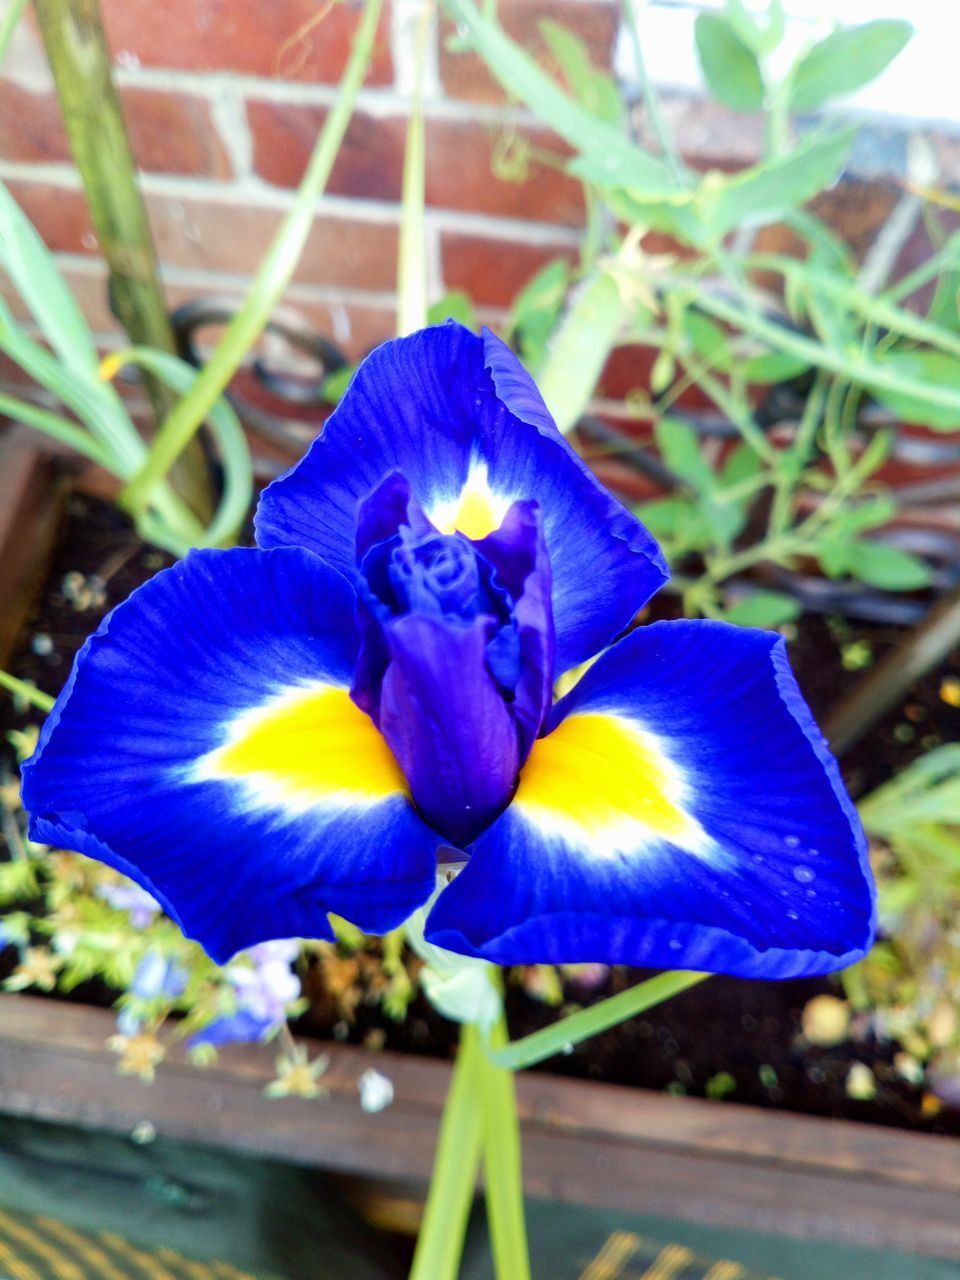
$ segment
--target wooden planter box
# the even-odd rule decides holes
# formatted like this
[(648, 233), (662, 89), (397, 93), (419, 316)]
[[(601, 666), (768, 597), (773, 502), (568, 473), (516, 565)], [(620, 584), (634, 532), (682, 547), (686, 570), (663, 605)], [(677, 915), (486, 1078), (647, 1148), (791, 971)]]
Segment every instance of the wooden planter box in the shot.
[[(527, 1194), (553, 1200), (937, 1256), (960, 1260), (960, 1141), (828, 1119), (810, 1118), (718, 1102), (674, 1097), (528, 1072), (517, 1076)], [(327, 1097), (314, 1100), (264, 1098), (263, 1090), (273, 1077), (271, 1049), (257, 1045), (225, 1048), (216, 1066), (201, 1072), (176, 1048), (161, 1065), (152, 1086), (116, 1073), (116, 1057), (104, 1044), (116, 1028), (112, 1012), (43, 998), (3, 994), (0, 998), (0, 1112), (127, 1134), (147, 1122), (161, 1135), (363, 1177), (427, 1183), (451, 1066), (435, 1059), (328, 1045)], [(396, 1090), (393, 1105), (376, 1115), (360, 1109), (357, 1078), (372, 1065), (388, 1077)]]

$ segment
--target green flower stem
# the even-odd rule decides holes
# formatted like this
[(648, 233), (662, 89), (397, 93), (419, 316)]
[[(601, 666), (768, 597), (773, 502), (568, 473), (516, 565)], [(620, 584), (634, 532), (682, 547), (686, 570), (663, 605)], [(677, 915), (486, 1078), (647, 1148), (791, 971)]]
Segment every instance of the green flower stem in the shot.
[(315, 204), (324, 191), (370, 60), (383, 0), (366, 0), (363, 16), (335, 102), (314, 149), (294, 203), (264, 259), (245, 302), (230, 323), (209, 362), (203, 368), (190, 391), (176, 405), (158, 431), (145, 463), (125, 488), (122, 496), (127, 509), (141, 510), (148, 504), (150, 496), (212, 409), (268, 321), (291, 278), (314, 221)]
[(27, 0), (13, 0), (0, 20), (0, 64), (4, 60), (10, 41), (26, 7)]
[(480, 1034), (477, 1027), (467, 1024), (462, 1027), (460, 1046), (441, 1123), (437, 1149), (424, 1217), (417, 1243), (410, 1280), (456, 1280), (470, 1210), (473, 1202), (480, 1159), (482, 1134), (481, 1059)]
[[(481, 1054), (481, 1092), (483, 1111), (485, 1177), (485, 1196), (496, 1280), (530, 1280), (530, 1268), (524, 1211), (521, 1146), (513, 1072), (495, 1064), (487, 1054)], [(505, 1019), (502, 1014), (490, 1033), (488, 1044), (493, 1052), (504, 1048), (509, 1042)]]
[(431, 0), (422, 0), (417, 22), (415, 87), (410, 108), (405, 150), (402, 189), (402, 209), (399, 243), (397, 336), (407, 335), (425, 326), (427, 318), (427, 283), (425, 233), (425, 132), (422, 96), (422, 82), (432, 7)]
[(537, 1063), (645, 1011), (704, 980), (709, 974), (684, 971), (672, 971), (660, 974), (590, 1007), (573, 1014), (537, 1032), (505, 1045), (488, 1049), (486, 1054), (495, 1065), (510, 1070), (519, 1070)]
[(639, 81), (650, 126), (677, 187), (689, 186), (689, 179), (673, 137), (665, 122), (658, 93), (648, 72), (639, 35), (634, 0), (621, 0), (623, 21), (628, 33), (635, 74)]
[(713, 318), (752, 334), (773, 349), (795, 356), (810, 365), (871, 388), (914, 398), (923, 403), (960, 411), (960, 391), (908, 378), (876, 363), (871, 363), (858, 354), (848, 354), (826, 346), (815, 340), (793, 332), (759, 315), (744, 312), (736, 304), (714, 294), (691, 277), (688, 282), (696, 289), (698, 306)]
[(28, 683), (20, 680), (0, 669), (0, 688), (4, 688), (15, 696), (23, 699), (33, 706), (45, 713), (49, 713), (55, 703), (55, 699)]

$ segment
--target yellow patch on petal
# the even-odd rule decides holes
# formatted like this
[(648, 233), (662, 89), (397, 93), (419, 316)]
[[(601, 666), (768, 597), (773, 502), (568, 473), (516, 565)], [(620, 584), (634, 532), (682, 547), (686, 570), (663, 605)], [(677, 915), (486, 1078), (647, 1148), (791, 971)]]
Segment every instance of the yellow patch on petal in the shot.
[(495, 493), (489, 483), (487, 467), (484, 462), (473, 462), (459, 496), (436, 503), (427, 514), (438, 531), (444, 534), (451, 534), (458, 531), (471, 540), (481, 540), (499, 528), (513, 499)]
[(408, 792), (406, 782), (393, 754), (371, 719), (353, 703), (347, 690), (325, 684), (293, 689), (261, 707), (240, 715), (228, 728), (228, 742), (199, 760), (193, 775), (199, 780), (219, 779), (246, 782), (259, 803), (279, 805), (299, 811), (326, 804), (332, 806), (375, 803), (395, 794)]
[(513, 805), (545, 834), (554, 834), (584, 845), (599, 857), (635, 852), (651, 842), (665, 840), (696, 853), (708, 853), (712, 842), (695, 819), (682, 806), (688, 789), (679, 769), (670, 761), (655, 736), (625, 718), (599, 713), (582, 713), (569, 716), (550, 735), (537, 741), (523, 769)]

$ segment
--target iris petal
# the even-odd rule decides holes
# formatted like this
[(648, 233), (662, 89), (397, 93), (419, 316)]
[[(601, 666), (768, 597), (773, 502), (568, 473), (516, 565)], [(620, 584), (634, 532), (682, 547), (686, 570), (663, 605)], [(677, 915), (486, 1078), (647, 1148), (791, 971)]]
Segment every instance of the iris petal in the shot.
[(246, 946), (277, 937), (332, 937), (325, 914), (333, 910), (372, 932), (393, 928), (425, 900), (434, 887), (437, 838), (415, 814), (397, 765), (370, 719), (348, 699), (357, 645), (353, 590), (344, 578), (307, 551), (196, 551), (180, 564), (151, 580), (109, 616), (85, 646), (23, 772), (24, 803), (31, 813), (31, 838), (90, 854), (124, 872), (157, 897), (178, 923), (220, 961)]
[(596, 961), (726, 972), (743, 976), (777, 978), (831, 971), (861, 958), (873, 940), (873, 892), (862, 831), (837, 769), (792, 677), (781, 638), (711, 622), (675, 622), (642, 627), (601, 657), (554, 712), (554, 735), (537, 742), (511, 807), (473, 845), (466, 866), (439, 898), (427, 924), (427, 938), (438, 946), (504, 963)]
[(427, 821), (457, 846), (468, 842), (504, 808), (512, 793), (519, 765), (519, 741), (516, 725), (486, 665), (492, 620), (481, 615), (467, 623), (410, 615), (391, 621), (384, 630), (391, 657), (380, 696), (380, 727), (410, 782), (412, 794)]
[(357, 513), (361, 503), (394, 471), (405, 476), (425, 513), (443, 533), (457, 529), (474, 539), (483, 538), (497, 528), (513, 502), (535, 500), (540, 504), (553, 578), (553, 610), (557, 636), (556, 671), (563, 671), (590, 657), (612, 640), (669, 576), (655, 541), (632, 515), (600, 485), (558, 432), (532, 380), (506, 346), (488, 331), (480, 338), (452, 322), (378, 347), (359, 368), (343, 400), (304, 459), (265, 491), (256, 516), (257, 540), (262, 547), (298, 545), (314, 551), (353, 580), (356, 576)]

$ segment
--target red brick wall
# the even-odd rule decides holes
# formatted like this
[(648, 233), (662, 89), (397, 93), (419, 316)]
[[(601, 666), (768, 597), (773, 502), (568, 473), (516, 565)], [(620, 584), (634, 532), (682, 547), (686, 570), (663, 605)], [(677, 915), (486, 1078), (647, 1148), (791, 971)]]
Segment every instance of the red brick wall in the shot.
[[(102, 0), (128, 124), (171, 303), (206, 294), (237, 294), (247, 283), (290, 201), (317, 133), (333, 100), (360, 12), (349, 0)], [(436, 32), (426, 73), (428, 246), (432, 294), (463, 287), (493, 318), (526, 279), (554, 254), (573, 251), (583, 211), (579, 187), (548, 163), (534, 161), (523, 184), (498, 176), (492, 164), (508, 129), (543, 151), (562, 151), (559, 142), (506, 100), (477, 59), (448, 49), (450, 27)], [(413, 65), (413, 26), (420, 0), (388, 0), (370, 73), (288, 300), (356, 357), (393, 329), (396, 245), (405, 125)], [(116, 329), (104, 297), (104, 276), (79, 184), (72, 166), (38, 35), (26, 22), (17, 35), (0, 80), (0, 173), (53, 250), (96, 331), (106, 336)], [(600, 63), (610, 64), (619, 11), (617, 0), (501, 0), (500, 12), (507, 29), (531, 48), (539, 49), (538, 19), (549, 17), (575, 27)]]

